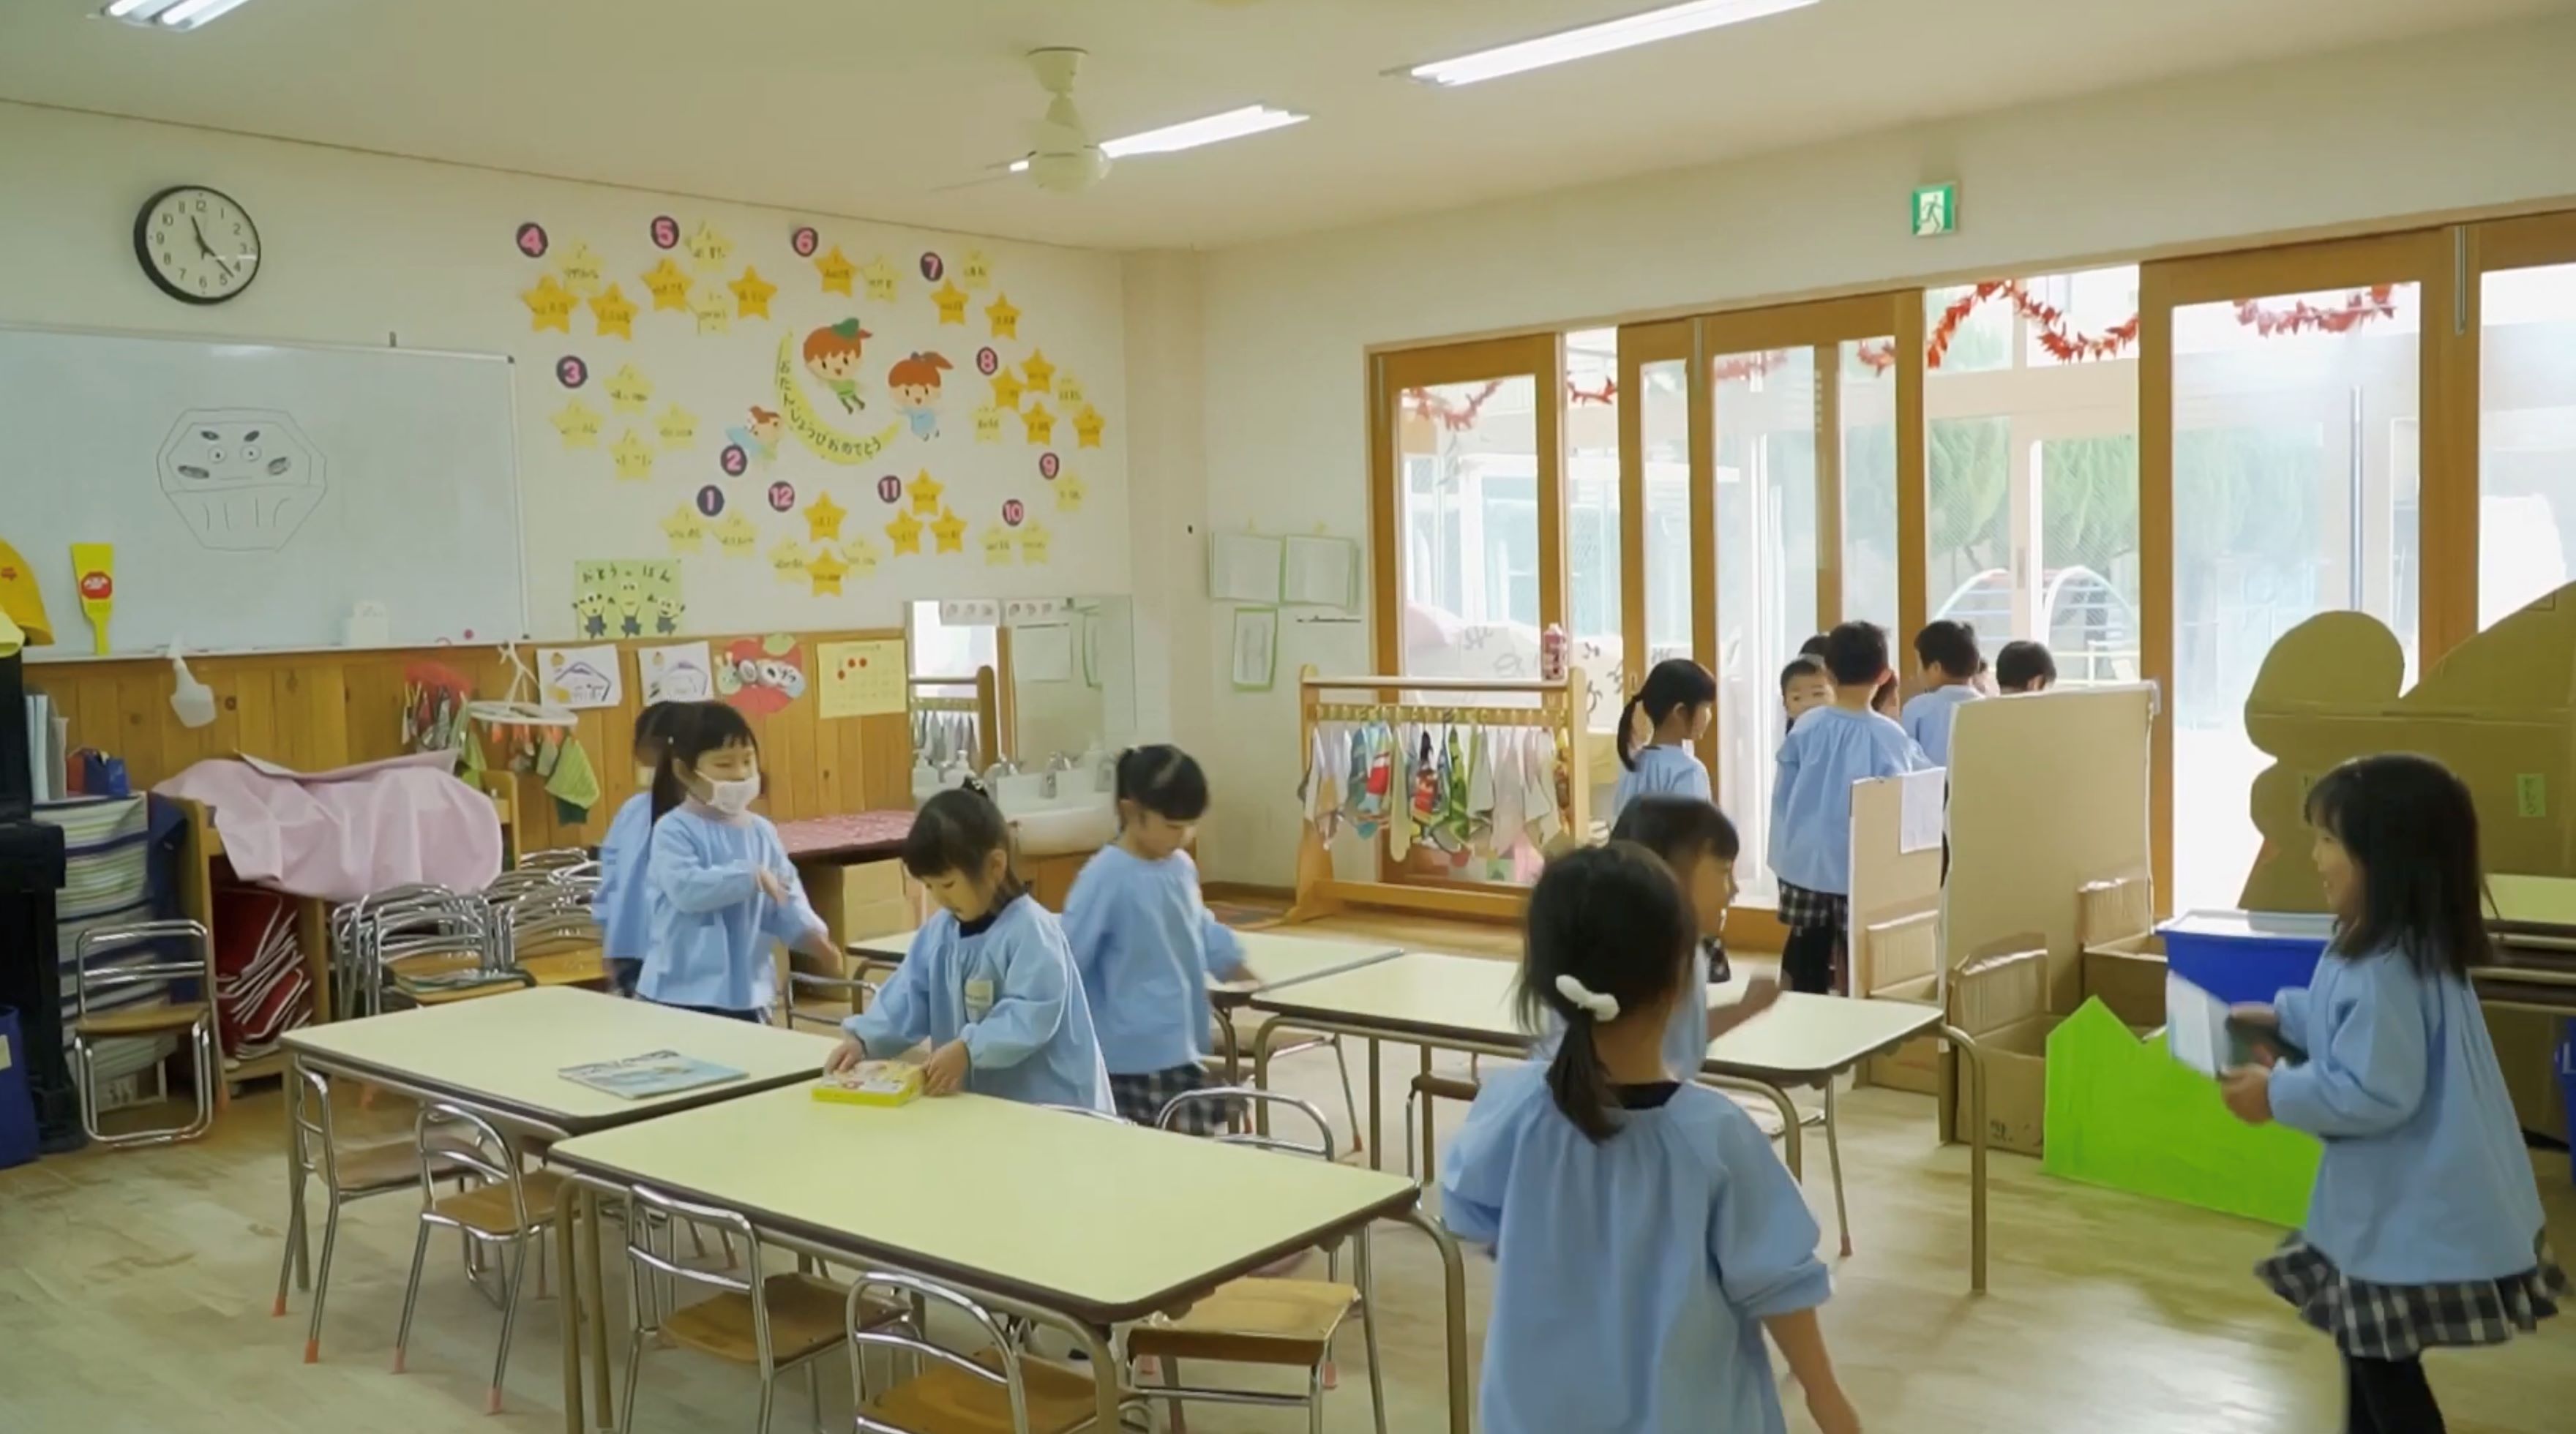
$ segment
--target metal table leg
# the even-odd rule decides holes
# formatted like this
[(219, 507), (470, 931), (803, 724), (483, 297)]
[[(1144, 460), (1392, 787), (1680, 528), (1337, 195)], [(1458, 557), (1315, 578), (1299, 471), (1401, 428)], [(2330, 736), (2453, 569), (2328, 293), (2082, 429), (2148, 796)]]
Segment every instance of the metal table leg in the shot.
[(1466, 1321), (1466, 1300), (1463, 1257), (1453, 1236), (1417, 1206), (1408, 1211), (1404, 1219), (1431, 1238), (1442, 1259), (1449, 1417), (1448, 1426), (1452, 1434), (1470, 1434), (1472, 1410), (1468, 1371), (1469, 1361)]
[[(566, 1187), (559, 1192), (554, 1219), (556, 1230), (556, 1267), (561, 1296), (562, 1354), (566, 1434), (585, 1434), (582, 1371), (582, 1338), (585, 1313), (577, 1271), (577, 1213), (584, 1194), (575, 1187)], [(599, 1314), (591, 1310), (586, 1317), (596, 1320)]]
[(1824, 1086), (1824, 1127), (1840, 1237), (1840, 1254), (1847, 1259), (1853, 1252), (1839, 1151), (1835, 1080), (1829, 1077)]
[(1964, 1057), (1970, 1073), (1971, 1221), (1971, 1268), (1972, 1292), (1983, 1293), (1988, 1289), (1988, 1151), (1987, 1074), (1977, 1043), (1961, 1029), (1945, 1024), (1940, 1033)]

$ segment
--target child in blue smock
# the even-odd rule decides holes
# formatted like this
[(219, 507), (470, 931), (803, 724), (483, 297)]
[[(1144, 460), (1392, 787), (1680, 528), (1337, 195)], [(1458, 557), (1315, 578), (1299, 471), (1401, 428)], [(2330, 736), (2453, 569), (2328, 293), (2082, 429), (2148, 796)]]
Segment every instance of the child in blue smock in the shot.
[(652, 790), (666, 744), (666, 730), (685, 704), (654, 701), (637, 715), (632, 738), (638, 790), (619, 807), (598, 850), (600, 881), (592, 896), (591, 911), (602, 932), (602, 948), (611, 991), (619, 995), (634, 995), (650, 942), (649, 887), (644, 866), (653, 825)]
[(653, 794), (655, 815), (646, 865), (651, 934), (638, 994), (656, 1003), (761, 1022), (777, 997), (772, 941), (827, 957), (835, 955), (823, 923), (811, 908), (773, 825), (748, 809), (760, 790), (757, 740), (742, 715), (728, 704), (695, 704), (672, 724)]
[(1913, 647), (1927, 688), (1904, 703), (1899, 723), (1934, 766), (1948, 767), (1951, 731), (1958, 707), (1982, 696), (1974, 681), (1987, 670), (1973, 629), (1963, 623), (1943, 618), (1927, 624), (1916, 636)]
[(1661, 1047), (1673, 1006), (1703, 999), (1690, 967), (1695, 924), (1672, 874), (1644, 848), (1616, 842), (1552, 860), (1531, 892), (1518, 1000), (1526, 1028), (1565, 1027), (1548, 1063), (1520, 1066), (1486, 1080), (1443, 1166), (1441, 1221), (1462, 1240), (1491, 1248), (1497, 1264), (1478, 1400), (1485, 1434), (1558, 1434), (1589, 1429), (1637, 1434), (1782, 1434), (1786, 1427), (1763, 1333), (1779, 1346), (1821, 1430), (1853, 1434), (1859, 1421), (1837, 1383), (1816, 1314), (1831, 1293), (1815, 1220), (1760, 1129), (1722, 1093), (1672, 1078)]
[(2533, 1169), (2467, 969), (2488, 961), (2476, 811), (2466, 785), (2430, 758), (2392, 753), (2348, 761), (2314, 784), (2306, 803), (2315, 863), (2337, 931), (2308, 988), (2281, 990), (2272, 1006), (2239, 1007), (2237, 1018), (2274, 1026), (2291, 1053), (2231, 1072), (2223, 1081), (2226, 1104), (2249, 1124), (2273, 1121), (2319, 1136), (2325, 1148), (2306, 1220), (2257, 1271), (2269, 1286), (2336, 1341), (2346, 1370), (2348, 1431), (2369, 1434), (2438, 1434), (2444, 1425), (2419, 1357), (2427, 1347), (2500, 1343), (2555, 1313), (2568, 1283), (2547, 1245)]
[(1088, 1005), (1058, 921), (1030, 895), (1013, 872), (1007, 821), (978, 785), (941, 792), (923, 804), (906, 839), (901, 860), (942, 908), (916, 932), (904, 960), (868, 1010), (843, 1022), (846, 1039), (830, 1058), (828, 1069), (842, 1071), (868, 1056), (893, 1057), (928, 1042), (924, 1090), (934, 1096), (964, 1091), (1024, 1102), (1111, 1112), (1108, 1082)]
[[(1184, 849), (1211, 800), (1200, 764), (1174, 746), (1158, 745), (1129, 749), (1116, 761), (1115, 794), (1120, 823), (1119, 837), (1084, 866), (1067, 897), (1063, 923), (1099, 1035), (1118, 1115), (1140, 1124), (1154, 1124), (1169, 1101), (1213, 1083), (1202, 1062), (1210, 1047), (1214, 1021), (1207, 983), (1248, 979), (1240, 940), (1206, 911), (1194, 862)], [(1225, 1117), (1214, 1101), (1187, 1108), (1176, 1130), (1214, 1135)]]
[(1687, 658), (1671, 658), (1656, 664), (1621, 713), (1616, 737), (1617, 754), (1623, 768), (1615, 789), (1611, 809), (1612, 820), (1639, 796), (1660, 793), (1710, 798), (1712, 791), (1707, 768), (1690, 749), (1712, 722), (1717, 693), (1715, 679), (1708, 669)]
[(1801, 715), (1780, 748), (1772, 794), (1770, 864), (1779, 881), (1778, 916), (1788, 932), (1781, 960), (1782, 973), (1792, 991), (1830, 994), (1836, 986), (1836, 954), (1848, 916), (1851, 786), (1857, 781), (1901, 774), (1927, 766), (1921, 751), (1894, 720), (1872, 709), (1875, 696), (1889, 676), (1887, 634), (1871, 623), (1841, 623), (1826, 636), (1824, 662), (1835, 687), (1832, 702)]

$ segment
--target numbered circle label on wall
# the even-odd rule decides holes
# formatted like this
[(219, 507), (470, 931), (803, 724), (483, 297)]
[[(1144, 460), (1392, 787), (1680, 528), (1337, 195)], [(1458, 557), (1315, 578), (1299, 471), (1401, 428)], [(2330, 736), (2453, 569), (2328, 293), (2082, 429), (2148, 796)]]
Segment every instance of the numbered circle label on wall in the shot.
[(1061, 460), (1057, 454), (1051, 451), (1043, 453), (1039, 458), (1037, 465), (1041, 478), (1051, 481), (1057, 478), (1061, 470)]
[(559, 359), (555, 367), (555, 372), (560, 384), (567, 389), (577, 389), (585, 385), (589, 376), (586, 364), (580, 357), (567, 355)]
[(665, 250), (673, 249), (679, 244), (681, 237), (680, 227), (676, 218), (668, 215), (660, 215), (653, 218), (650, 224), (650, 238), (655, 247)]
[(789, 511), (795, 506), (796, 494), (792, 485), (781, 480), (770, 485), (768, 491), (768, 501), (773, 510), (782, 513)]
[(541, 224), (526, 222), (517, 227), (515, 241), (517, 249), (527, 258), (542, 258), (548, 251), (550, 242), (546, 231)]
[(984, 376), (991, 377), (998, 372), (1000, 365), (999, 356), (993, 348), (988, 346), (979, 349), (975, 361), (978, 372)]
[(720, 453), (719, 460), (722, 471), (728, 476), (739, 477), (746, 472), (748, 465), (748, 455), (740, 445), (729, 444)]
[(925, 252), (920, 256), (919, 267), (922, 278), (926, 281), (937, 282), (944, 276), (945, 270), (944, 260), (935, 252)]
[(816, 230), (809, 226), (800, 226), (794, 230), (791, 236), (791, 249), (799, 258), (810, 258), (819, 250), (819, 236)]
[(714, 484), (701, 486), (696, 495), (695, 504), (697, 509), (703, 516), (711, 518), (721, 515), (726, 505), (726, 499), (722, 490)]
[(887, 475), (880, 478), (875, 485), (876, 492), (882, 501), (888, 504), (894, 504), (900, 501), (903, 493), (903, 485), (899, 476)]
[(1024, 521), (1025, 509), (1020, 499), (1005, 500), (1002, 506), (1003, 520), (1007, 525), (1017, 527)]

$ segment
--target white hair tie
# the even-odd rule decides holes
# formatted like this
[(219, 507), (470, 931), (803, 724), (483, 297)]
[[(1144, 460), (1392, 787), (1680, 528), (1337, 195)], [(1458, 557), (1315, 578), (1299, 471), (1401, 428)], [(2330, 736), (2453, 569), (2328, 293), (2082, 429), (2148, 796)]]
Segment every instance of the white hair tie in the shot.
[(1557, 977), (1554, 984), (1558, 993), (1579, 1010), (1589, 1015), (1597, 1022), (1609, 1022), (1617, 1019), (1621, 1009), (1620, 1003), (1614, 995), (1593, 992), (1574, 976), (1566, 974)]

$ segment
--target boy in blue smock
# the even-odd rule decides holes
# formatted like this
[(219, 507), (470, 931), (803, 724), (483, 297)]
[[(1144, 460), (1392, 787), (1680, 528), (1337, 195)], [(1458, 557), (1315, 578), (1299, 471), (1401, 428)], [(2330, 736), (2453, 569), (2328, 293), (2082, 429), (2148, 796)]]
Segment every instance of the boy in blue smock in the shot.
[(1927, 688), (1904, 703), (1899, 721), (1907, 736), (1913, 739), (1933, 766), (1949, 766), (1950, 735), (1958, 707), (1981, 697), (1974, 680), (1987, 669), (1973, 630), (1965, 624), (1946, 619), (1930, 622), (1915, 636), (1914, 649)]
[(940, 793), (924, 803), (905, 842), (901, 860), (942, 908), (916, 932), (905, 959), (868, 1010), (843, 1022), (845, 1038), (826, 1068), (842, 1072), (868, 1056), (892, 1057), (926, 1043), (925, 1093), (936, 1096), (965, 1091), (1028, 1103), (1111, 1112), (1108, 1083), (1088, 1006), (1057, 919), (1039, 905), (1013, 873), (1007, 822), (977, 784)]
[(632, 738), (638, 790), (619, 807), (597, 852), (601, 877), (590, 906), (602, 933), (602, 951), (612, 993), (634, 996), (650, 943), (650, 893), (645, 866), (654, 819), (652, 791), (667, 742), (665, 734), (684, 709), (684, 704), (654, 701), (637, 715)]
[(1895, 721), (1871, 709), (1874, 696), (1889, 677), (1887, 635), (1872, 623), (1844, 622), (1826, 635), (1824, 660), (1835, 689), (1831, 702), (1801, 715), (1780, 748), (1772, 796), (1770, 866), (1780, 882), (1778, 917), (1789, 932), (1782, 955), (1782, 974), (1792, 992), (1831, 993), (1837, 987), (1836, 955), (1848, 914), (1851, 787), (1857, 781), (1902, 774), (1928, 765), (1919, 748)]
[[(1066, 900), (1064, 926), (1098, 1032), (1118, 1115), (1151, 1126), (1173, 1099), (1213, 1083), (1202, 1062), (1211, 1045), (1214, 1019), (1207, 984), (1247, 978), (1240, 940), (1206, 911), (1194, 862), (1185, 850), (1210, 801), (1207, 781), (1198, 763), (1176, 747), (1159, 745), (1129, 749), (1116, 762), (1115, 795), (1121, 825), (1118, 838), (1083, 867)], [(1188, 1106), (1176, 1130), (1214, 1135), (1226, 1116), (1214, 1101)]]
[(1827, 1434), (1856, 1434), (1860, 1423), (1837, 1381), (1816, 1312), (1832, 1293), (1814, 1218), (1760, 1129), (1722, 1093), (1672, 1077), (1661, 1048), (1673, 1006), (1705, 998), (1690, 965), (1696, 927), (1670, 872), (1643, 848), (1616, 842), (1553, 860), (1532, 891), (1517, 1002), (1526, 1029), (1564, 1028), (1547, 1064), (1523, 1065), (1487, 1078), (1442, 1168), (1442, 1222), (1463, 1241), (1490, 1248), (1497, 1264), (1478, 1403), (1486, 1434), (1614, 1430), (1627, 1434), (1786, 1434), (1765, 1332), (1797, 1378), (1816, 1426)]
[(651, 937), (637, 992), (653, 1002), (755, 1022), (764, 1021), (777, 996), (773, 942), (827, 957), (835, 954), (823, 923), (807, 902), (794, 869), (771, 822), (748, 809), (761, 790), (757, 742), (743, 715), (727, 704), (695, 704), (674, 722), (654, 787), (654, 821), (646, 864)]

